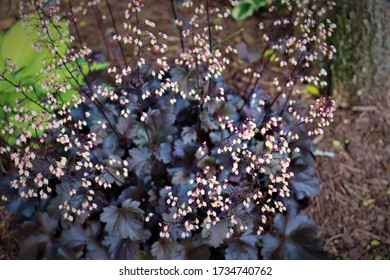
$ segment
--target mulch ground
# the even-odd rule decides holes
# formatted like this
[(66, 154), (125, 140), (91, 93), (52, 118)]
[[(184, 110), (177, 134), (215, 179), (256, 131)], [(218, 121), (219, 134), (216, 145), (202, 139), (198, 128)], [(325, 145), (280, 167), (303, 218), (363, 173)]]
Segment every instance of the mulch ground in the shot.
[[(347, 109), (339, 109), (335, 115), (335, 121), (332, 126), (323, 137), (315, 139), (318, 149), (325, 152), (333, 152), (335, 157), (317, 157), (316, 172), (321, 182), (321, 193), (311, 200), (310, 205), (306, 210), (307, 214), (317, 222), (319, 238), (324, 241), (324, 248), (329, 254), (332, 259), (390, 259), (390, 253), (390, 130), (390, 92), (373, 95), (368, 92), (361, 97), (362, 103), (358, 106)], [(12, 216), (0, 203), (0, 259), (12, 259), (17, 258), (17, 241), (14, 237), (14, 229), (11, 223)], [(253, 46), (258, 43), (257, 28), (256, 20), (252, 18), (241, 23), (235, 30), (242, 28), (248, 31), (233, 39), (237, 43), (242, 41), (249, 45)], [(11, 24), (16, 13), (11, 7), (4, 4), (0, 10), (0, 28), (5, 28)], [(165, 21), (169, 21), (171, 16), (170, 10), (164, 11), (164, 5), (155, 5), (149, 12), (153, 18), (161, 18)], [(89, 36), (85, 39), (95, 47), (104, 45), (104, 40), (93, 32), (86, 32)], [(119, 2), (112, 7), (118, 19), (123, 17), (124, 9)], [(228, 76), (233, 84), (242, 82), (236, 80), (237, 69)], [(171, 26), (166, 25), (167, 33), (173, 34)], [(266, 87), (269, 81), (265, 78), (261, 86)], [(172, 40), (177, 44), (178, 38)], [(10, 5), (16, 1), (10, 0)], [(107, 21), (101, 24), (109, 24)]]
[(390, 259), (390, 144), (389, 140), (390, 116), (390, 92), (385, 92), (377, 100), (368, 93), (364, 96), (362, 105), (353, 107), (347, 110), (340, 109), (336, 113), (335, 121), (328, 134), (322, 139), (317, 139), (319, 150), (335, 152), (335, 158), (317, 158), (317, 173), (321, 181), (322, 189), (319, 195), (312, 199), (312, 205), (308, 209), (309, 215), (318, 222), (320, 238), (324, 240), (325, 248), (333, 258), (356, 259)]
[(12, 215), (5, 207), (5, 206), (0, 204), (0, 256), (0, 260), (11, 259), (17, 259), (18, 251), (18, 245), (17, 241), (14, 237), (14, 230), (11, 224), (12, 219)]

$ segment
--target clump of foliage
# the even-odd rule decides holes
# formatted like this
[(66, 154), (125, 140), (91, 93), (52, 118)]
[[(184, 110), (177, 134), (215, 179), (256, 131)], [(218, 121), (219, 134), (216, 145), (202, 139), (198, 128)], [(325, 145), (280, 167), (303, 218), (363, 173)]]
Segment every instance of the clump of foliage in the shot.
[(269, 0), (239, 0), (238, 2), (232, 11), (232, 16), (237, 20), (243, 20), (251, 16), (258, 10), (261, 8), (266, 7), (268, 6)]
[[(73, 60), (69, 60), (49, 69), (46, 67), (52, 63), (52, 50), (54, 49), (58, 56), (64, 56), (69, 49), (68, 43), (70, 39), (69, 31), (65, 22), (61, 22), (57, 25), (47, 25), (47, 31), (50, 36), (52, 42), (40, 42), (41, 30), (37, 32), (33, 29), (39, 22), (33, 18), (29, 18), (28, 22), (17, 21), (7, 32), (0, 32), (0, 65), (1, 77), (5, 82), (0, 83), (0, 119), (4, 122), (12, 122), (15, 127), (19, 126), (24, 130), (29, 130), (32, 134), (36, 131), (43, 132), (39, 129), (30, 128), (28, 123), (16, 116), (14, 111), (18, 109), (38, 115), (48, 111), (40, 104), (43, 97), (46, 97), (48, 89), (53, 89), (62, 93), (54, 98), (60, 98), (62, 103), (69, 102), (69, 107), (79, 98), (79, 94), (77, 90), (78, 85), (83, 84), (83, 75), (86, 75), (90, 69), (97, 69), (102, 68), (106, 65), (99, 63), (88, 65), (84, 58), (85, 54), (82, 53)], [(8, 140), (12, 143), (16, 140), (12, 137)], [(13, 106), (12, 110), (8, 107)], [(47, 79), (49, 74), (50, 80)]]
[[(64, 23), (71, 24), (79, 35), (76, 13), (84, 8), (71, 7), (65, 18), (57, 2), (33, 0), (22, 3), (22, 14), (26, 25), (32, 24), (39, 33), (37, 44), (49, 49), (51, 54), (39, 79), (27, 90), (23, 80), (13, 82), (27, 100), (32, 95), (35, 87), (43, 88), (46, 93), (39, 96), (40, 113), (27, 110), (21, 101), (17, 106), (5, 105), (4, 110), (13, 116), (2, 121), (0, 156), (7, 169), (3, 174), (1, 189), (2, 198), (15, 213), (21, 226), (20, 258), (109, 259), (193, 259), (324, 258), (320, 243), (315, 237), (315, 223), (300, 211), (308, 198), (319, 192), (318, 182), (313, 173), (314, 158), (311, 153), (311, 136), (320, 134), (333, 121), (334, 101), (322, 97), (310, 106), (293, 99), (293, 92), (299, 82), (323, 83), (324, 70), (310, 74), (311, 65), (320, 56), (331, 57), (335, 50), (324, 42), (334, 26), (325, 19), (325, 13), (332, 5), (322, 6), (313, 1), (284, 1), (283, 9), (290, 12), (281, 14), (270, 4), (270, 15), (275, 17), (275, 25), (281, 25), (286, 33), (276, 37), (271, 26), (258, 25), (266, 43), (262, 56), (246, 68), (243, 74), (249, 77), (248, 87), (237, 90), (228, 84), (222, 75), (236, 55), (236, 50), (224, 40), (223, 27), (225, 21), (231, 21), (231, 7), (212, 6), (210, 1), (182, 1), (181, 11), (192, 16), (179, 18), (178, 8), (172, 0), (172, 12), (180, 43), (172, 55), (174, 59), (168, 58), (168, 36), (158, 30), (158, 24), (143, 16), (144, 1), (130, 0), (123, 25), (127, 33), (116, 33), (112, 36), (121, 57), (116, 64), (112, 62), (105, 75), (88, 75), (82, 71), (78, 59), (93, 60), (92, 51), (59, 28)], [(271, 59), (263, 54), (270, 48), (273, 52), (273, 63), (283, 68), (284, 76), (273, 79), (276, 95), (267, 94), (258, 84)], [(1, 83), (10, 83), (4, 73), (18, 73), (9, 61), (1, 77)], [(62, 98), (68, 88), (78, 91), (71, 102)], [(51, 74), (59, 69), (69, 78), (59, 81)], [(66, 42), (68, 50), (61, 53), (56, 46), (60, 42)], [(134, 53), (129, 59), (124, 52), (128, 47)], [(291, 33), (291, 26), (299, 26), (301, 32)], [(117, 19), (112, 18), (113, 26), (117, 31)], [(25, 123), (34, 130), (23, 130)], [(7, 141), (15, 136), (15, 144)], [(111, 12), (110, 1), (105, 2)], [(71, 60), (73, 67), (66, 67)]]

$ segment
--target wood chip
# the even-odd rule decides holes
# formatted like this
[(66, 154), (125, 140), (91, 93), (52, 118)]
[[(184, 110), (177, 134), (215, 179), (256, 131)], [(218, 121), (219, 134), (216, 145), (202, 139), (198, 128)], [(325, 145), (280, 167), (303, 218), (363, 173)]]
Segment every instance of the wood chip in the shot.
[(362, 112), (373, 111), (377, 111), (377, 107), (375, 106), (355, 106), (351, 108), (353, 109), (351, 110), (356, 111)]

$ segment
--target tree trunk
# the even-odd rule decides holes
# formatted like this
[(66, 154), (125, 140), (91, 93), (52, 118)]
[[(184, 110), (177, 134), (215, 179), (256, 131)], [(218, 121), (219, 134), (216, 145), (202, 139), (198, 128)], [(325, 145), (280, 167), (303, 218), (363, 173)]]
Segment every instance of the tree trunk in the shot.
[(372, 98), (384, 102), (388, 102), (390, 83), (390, 0), (336, 0), (337, 6), (335, 12), (335, 21), (338, 26), (333, 41), (338, 51), (337, 55), (331, 69), (332, 76), (331, 81), (331, 91), (339, 107), (350, 107), (359, 104), (369, 104)]

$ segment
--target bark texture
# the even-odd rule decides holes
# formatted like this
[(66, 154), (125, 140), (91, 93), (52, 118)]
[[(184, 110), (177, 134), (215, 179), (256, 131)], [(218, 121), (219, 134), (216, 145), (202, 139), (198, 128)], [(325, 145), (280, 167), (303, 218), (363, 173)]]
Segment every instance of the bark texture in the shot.
[(366, 104), (365, 98), (374, 97), (378, 100), (387, 101), (389, 95), (390, 81), (390, 0), (336, 0), (337, 5), (335, 15), (335, 21), (338, 26), (333, 42), (338, 50), (335, 62), (332, 66), (332, 95), (337, 99), (339, 107), (350, 107), (359, 104)]

